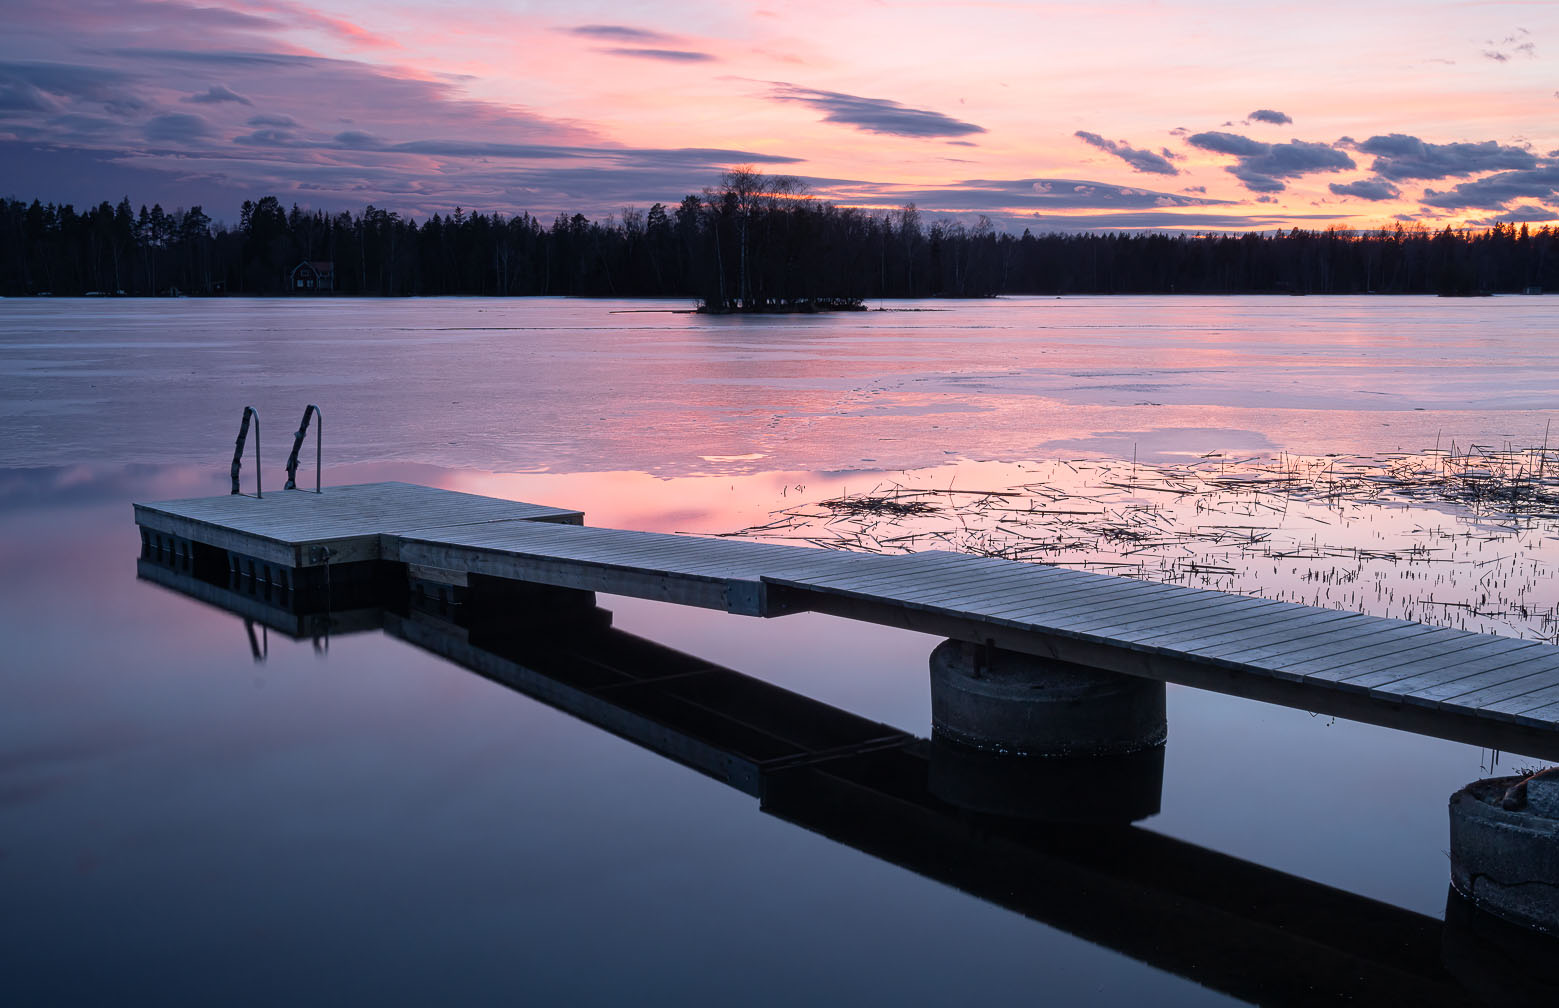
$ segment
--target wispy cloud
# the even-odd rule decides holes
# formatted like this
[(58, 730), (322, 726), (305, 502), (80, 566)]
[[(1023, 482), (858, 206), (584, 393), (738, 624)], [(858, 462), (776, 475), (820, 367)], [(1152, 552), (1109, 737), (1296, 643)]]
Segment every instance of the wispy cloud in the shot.
[[(135, 69), (133, 81), (144, 92), (146, 80), (160, 76), (193, 76), (219, 74), (233, 85), (232, 89), (253, 99), (263, 93), (266, 112), (306, 121), (328, 115), (334, 119), (373, 123), (381, 133), (425, 130), (430, 123), (454, 123), (463, 131), (527, 141), (544, 138), (546, 142), (595, 140), (594, 131), (569, 122), (550, 119), (521, 106), (471, 100), (455, 82), (406, 74), (355, 60), (325, 58), (307, 54), (249, 50), (117, 49), (109, 53)], [(321, 106), (320, 95), (330, 95), (328, 106)]]
[(1014, 212), (1032, 211), (1156, 209), (1226, 205), (1225, 201), (1079, 179), (1053, 178), (1022, 178), (1018, 179), (969, 179), (938, 187), (918, 187), (866, 182), (820, 181), (816, 187), (831, 198), (852, 203), (914, 203), (929, 211), (976, 212), (1003, 210)]
[(1515, 57), (1536, 58), (1535, 43), (1530, 40), (1531, 32), (1525, 28), (1517, 28), (1513, 33), (1499, 40), (1487, 40), (1481, 54), (1487, 59), (1503, 63)]
[(397, 42), (352, 20), (323, 13), (317, 4), (302, 4), (279, 0), (247, 0), (253, 8), (264, 13), (274, 26), (281, 28), (295, 25), (313, 29), (360, 47), (382, 49), (401, 49)]
[(176, 63), (181, 64), (255, 69), (262, 68), (314, 67), (329, 64), (352, 65), (349, 61), (331, 60), (304, 54), (256, 50), (228, 49), (200, 49), (155, 47), (123, 47), (98, 51), (102, 55), (117, 57), (143, 64)]
[(800, 158), (736, 149), (704, 148), (646, 148), (513, 143), (495, 141), (436, 138), (395, 141), (361, 130), (340, 131), (328, 137), (308, 137), (288, 128), (269, 128), (235, 138), (235, 143), (305, 150), (421, 155), (454, 158), (542, 161), (573, 160), (609, 162), (629, 167), (685, 165), (713, 171), (711, 166), (737, 164), (796, 164)]
[(223, 86), (213, 84), (207, 91), (186, 97), (182, 101), (196, 103), (211, 104), (229, 102), (248, 106), (254, 104), (248, 99)]
[(0, 117), (10, 113), (18, 113), (25, 116), (31, 116), (35, 114), (54, 114), (62, 111), (60, 103), (57, 98), (29, 81), (13, 76), (0, 76)]
[(1297, 221), (1306, 226), (1319, 226), (1345, 218), (1340, 214), (1297, 214), (1269, 213), (1253, 215), (1205, 212), (1142, 211), (1118, 213), (1084, 213), (1061, 215), (1034, 214), (1023, 223), (1037, 230), (1069, 232), (1142, 230), (1199, 232), (1212, 231), (1246, 232), (1266, 228), (1288, 228)]
[(32, 62), (0, 62), (0, 94), (28, 100), (34, 108), (59, 107), (57, 103), (78, 101), (117, 111), (130, 112), (142, 107), (142, 103), (131, 95), (132, 88), (142, 83), (133, 74), (117, 69), (80, 63)]
[(1518, 206), (1504, 213), (1470, 221), (1475, 227), (1491, 227), (1497, 224), (1540, 223), (1559, 221), (1559, 210), (1529, 204)]
[(657, 31), (620, 25), (589, 24), (558, 29), (565, 33), (595, 39), (637, 43), (671, 42), (676, 37)]
[(186, 113), (169, 113), (151, 118), (145, 125), (145, 135), (147, 139), (156, 142), (184, 142), (207, 138), (212, 131), (209, 123), (200, 116)]
[(1131, 147), (1123, 141), (1119, 142), (1108, 140), (1098, 134), (1085, 131), (1078, 131), (1073, 135), (1090, 145), (1118, 157), (1139, 172), (1173, 176), (1179, 174), (1179, 170), (1162, 154)]
[(602, 49), (597, 51), (610, 55), (633, 58), (656, 60), (670, 62), (707, 62), (717, 60), (712, 54), (696, 51), (653, 48), (614, 47)]
[(770, 95), (773, 100), (800, 103), (824, 113), (824, 121), (851, 126), (864, 132), (915, 138), (959, 137), (986, 133), (984, 128), (934, 111), (911, 108), (894, 101), (802, 87), (786, 83), (777, 83)]
[(679, 36), (656, 30), (616, 24), (587, 24), (554, 29), (561, 33), (600, 42), (625, 43), (620, 45), (595, 48), (594, 52), (617, 57), (652, 60), (673, 63), (691, 63), (712, 62), (718, 59), (714, 54), (682, 45), (683, 39)]

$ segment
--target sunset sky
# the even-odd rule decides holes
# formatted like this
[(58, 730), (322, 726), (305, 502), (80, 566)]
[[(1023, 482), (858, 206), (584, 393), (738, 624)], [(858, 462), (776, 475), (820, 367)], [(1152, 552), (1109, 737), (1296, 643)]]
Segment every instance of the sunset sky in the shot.
[(368, 2), (263, 0), (4, 0), (0, 57), (0, 196), (82, 204), (104, 200), (203, 206), (217, 220), (235, 224), (240, 201), (270, 195), (310, 208), (360, 210), (369, 203), (416, 218), (462, 208), (543, 217), (576, 210), (596, 219), (701, 191), (732, 165), (799, 177), (819, 199), (883, 209), (914, 201), (925, 213), (985, 214), (1006, 230), (1369, 228), (1414, 219), (1433, 227), (1559, 221), (1559, 2), (1527, 2), (1097, 3), (792, 2), (751, 6), (726, 0)]

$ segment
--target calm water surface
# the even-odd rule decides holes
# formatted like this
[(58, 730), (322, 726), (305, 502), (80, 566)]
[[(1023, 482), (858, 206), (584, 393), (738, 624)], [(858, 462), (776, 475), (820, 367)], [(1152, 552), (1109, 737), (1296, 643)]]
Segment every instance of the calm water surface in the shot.
[[(1203, 1004), (1228, 999), (1207, 986), (959, 891), (766, 814), (754, 799), (379, 632), (333, 637), (326, 649), (271, 633), (257, 662), (240, 618), (136, 579), (131, 501), (223, 492), (240, 407), (260, 408), (267, 484), (279, 488), (286, 443), (305, 402), (325, 410), (327, 484), (393, 478), (583, 509), (590, 523), (664, 531), (732, 532), (796, 501), (918, 472), (953, 480), (985, 463), (1092, 457), (1170, 462), (1206, 455), (1413, 452), (1438, 442), (1539, 444), (1559, 404), (1559, 303), (1555, 299), (1071, 298), (887, 305), (896, 310), (817, 318), (711, 319), (665, 311), (681, 304), (589, 301), (0, 301), (0, 642), (0, 985), (23, 1003), (516, 1003), (1050, 1002)], [(1142, 825), (1155, 833), (1437, 919), (1446, 908), (1446, 797), (1493, 765), (1489, 751), (1173, 687), (1161, 813)], [(930, 731), (926, 661), (935, 639), (807, 614), (766, 622), (602, 596), (619, 627), (923, 736)]]

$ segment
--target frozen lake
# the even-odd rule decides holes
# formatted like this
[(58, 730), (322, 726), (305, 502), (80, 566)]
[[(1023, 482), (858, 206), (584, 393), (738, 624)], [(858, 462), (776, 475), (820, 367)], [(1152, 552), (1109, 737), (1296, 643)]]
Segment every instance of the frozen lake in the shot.
[[(1559, 298), (1185, 298), (889, 302), (883, 311), (818, 317), (703, 318), (670, 303), (551, 300), (269, 301), (0, 300), (0, 638), (8, 652), (0, 689), (0, 932), (18, 1001), (600, 1003), (958, 1002), (1047, 998), (1057, 1004), (1216, 1003), (1230, 998), (1134, 949), (1090, 942), (765, 814), (753, 799), (380, 633), (334, 638), (326, 650), (271, 634), (257, 662), (240, 618), (136, 580), (131, 501), (223, 493), (241, 407), (260, 409), (267, 488), (279, 488), (290, 435), (306, 402), (325, 412), (325, 483), (400, 479), (584, 510), (591, 525), (722, 534), (772, 521), (777, 513), (881, 486), (1071, 485), (1056, 467), (1080, 460), (1108, 469), (1420, 452), (1456, 445), (1541, 446), (1559, 409)], [(1155, 833), (1439, 920), (1446, 908), (1446, 798), (1466, 781), (1533, 762), (1489, 751), (1173, 687), (1161, 813), (1140, 825)], [(920, 735), (928, 734), (927, 637), (805, 614), (764, 622), (602, 596), (618, 627)], [(1296, 504), (1285, 520), (1335, 523), (1338, 541), (1484, 527), (1454, 499), (1377, 513)], [(1533, 585), (1533, 607), (1555, 605), (1554, 524), (1537, 518), (1491, 548)], [(1250, 562), (1224, 587), (1298, 597), (1314, 588), (1301, 572)], [(795, 526), (813, 536), (838, 526), (826, 510)]]
[(1181, 457), (1213, 451), (1317, 454), (1431, 447), (1438, 434), (1476, 440), (1541, 439), (1544, 421), (1559, 405), (1559, 312), (1552, 298), (1118, 298), (892, 303), (888, 311), (805, 317), (712, 318), (652, 309), (687, 305), (554, 299), (355, 301), (8, 301), (0, 309), (5, 464), (28, 467), (93, 461), (185, 464), (208, 456), (243, 404), (254, 404), (275, 431), (290, 430), (305, 401), (317, 401), (332, 422), (332, 462), (399, 461), (490, 471), (701, 473), (915, 468), (957, 458), (1018, 461), (1096, 451), (1127, 457)]

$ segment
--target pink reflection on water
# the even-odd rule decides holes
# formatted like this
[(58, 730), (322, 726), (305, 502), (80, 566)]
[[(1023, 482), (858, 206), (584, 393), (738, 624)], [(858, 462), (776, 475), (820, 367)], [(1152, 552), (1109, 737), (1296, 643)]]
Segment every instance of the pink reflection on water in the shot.
[(458, 491), (584, 510), (589, 525), (661, 532), (724, 534), (753, 524), (788, 504), (871, 487), (884, 477), (872, 473), (828, 474), (789, 472), (766, 472), (744, 475), (662, 477), (640, 472), (568, 473), (564, 474), (447, 472), (437, 486)]
[[(1084, 569), (1533, 639), (1554, 640), (1559, 630), (1559, 493), (1545, 467), (1548, 452), (1530, 450), (1464, 457), (1459, 471), (1450, 472), (1444, 450), (1366, 458), (1234, 457), (1218, 452), (1173, 464), (1141, 464), (1107, 458), (1017, 463), (961, 461), (924, 469), (839, 474), (791, 472), (665, 478), (644, 473), (441, 473), (437, 484), (450, 489), (584, 510), (588, 525), (719, 536), (875, 553), (942, 549)], [(1502, 486), (1528, 495), (1515, 502), (1484, 486), (1501, 463), (1510, 470)]]

